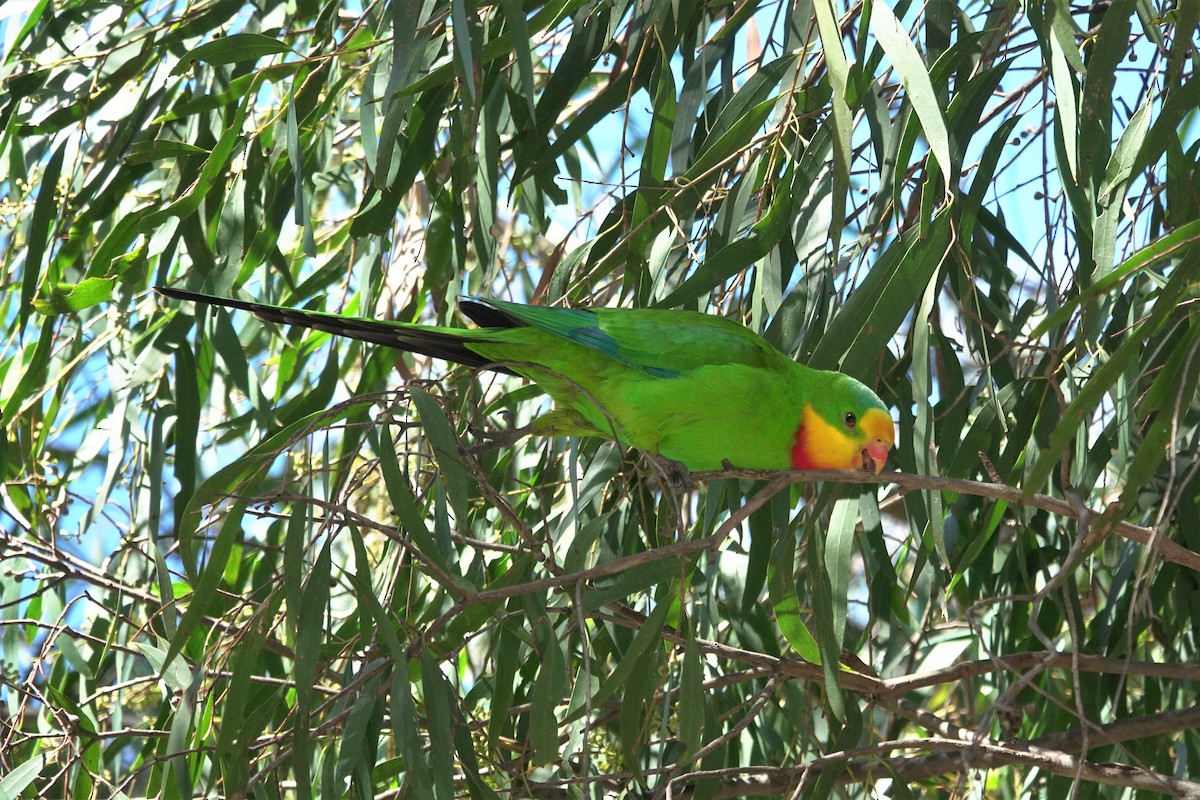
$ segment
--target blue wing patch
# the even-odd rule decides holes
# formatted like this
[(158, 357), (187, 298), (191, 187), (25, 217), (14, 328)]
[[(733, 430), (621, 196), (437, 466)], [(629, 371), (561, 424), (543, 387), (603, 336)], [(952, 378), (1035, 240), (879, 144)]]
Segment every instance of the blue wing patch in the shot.
[(598, 326), (574, 328), (566, 334), (569, 339), (606, 355), (618, 362), (639, 369), (649, 375), (662, 378), (671, 378), (678, 377), (681, 373), (675, 370), (632, 363), (623, 357), (619, 343), (613, 337)]
[(680, 376), (682, 371), (636, 363), (630, 360), (618, 341), (600, 326), (598, 317), (592, 310), (531, 306), (481, 298), (464, 298), (459, 306), (473, 321), (485, 327), (508, 328), (526, 326), (536, 327), (555, 334), (575, 343), (601, 353), (617, 362), (640, 370), (653, 377), (672, 378)]

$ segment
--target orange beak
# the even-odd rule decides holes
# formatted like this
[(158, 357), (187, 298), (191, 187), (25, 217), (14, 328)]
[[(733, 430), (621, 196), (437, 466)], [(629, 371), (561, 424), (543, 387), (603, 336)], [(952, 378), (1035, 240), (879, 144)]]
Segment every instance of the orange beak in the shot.
[(860, 421), (861, 430), (867, 435), (867, 442), (859, 456), (861, 468), (879, 474), (885, 466), (890, 449), (894, 443), (895, 438), (894, 427), (891, 417), (881, 409), (872, 408), (865, 413)]

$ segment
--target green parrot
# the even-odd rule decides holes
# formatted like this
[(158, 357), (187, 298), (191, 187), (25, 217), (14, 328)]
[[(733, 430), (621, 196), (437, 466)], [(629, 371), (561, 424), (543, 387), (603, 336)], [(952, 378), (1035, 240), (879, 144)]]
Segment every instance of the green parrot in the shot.
[(565, 309), (474, 298), (461, 298), (458, 309), (480, 328), (455, 329), (351, 317), (265, 305), (165, 288), (155, 290), (170, 298), (249, 311), (264, 320), (304, 327), (462, 364), (519, 375), (536, 383), (555, 401), (555, 410), (536, 419), (531, 432), (544, 435), (594, 436), (614, 440), (680, 463), (690, 471), (718, 470), (727, 465), (750, 469), (857, 469), (881, 472), (894, 441), (894, 426), (887, 408), (875, 393), (850, 376), (799, 365), (749, 329), (730, 320), (693, 311), (611, 308)]

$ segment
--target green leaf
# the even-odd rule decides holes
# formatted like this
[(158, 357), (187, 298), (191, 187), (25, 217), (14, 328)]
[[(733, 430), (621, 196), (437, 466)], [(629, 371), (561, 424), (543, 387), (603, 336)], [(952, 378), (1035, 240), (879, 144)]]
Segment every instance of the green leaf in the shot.
[(468, 511), (468, 480), (464, 466), (459, 456), (460, 444), (444, 412), (431, 395), (415, 387), (411, 387), (410, 392), (433, 449), (433, 453), (445, 481), (449, 498), (461, 525), (465, 521)]
[(688, 625), (681, 667), (677, 707), (679, 738), (684, 747), (685, 753), (690, 755), (698, 750), (703, 742), (706, 698), (703, 689), (704, 668), (700, 658), (693, 627)]
[(868, 365), (874, 361), (911, 311), (915, 302), (940, 267), (947, 254), (950, 240), (950, 219), (947, 214), (936, 217), (927, 238), (921, 239), (918, 227), (910, 228), (882, 254), (868, 275), (840, 308), (808, 361), (811, 366), (821, 369), (838, 369), (853, 376), (864, 377), (869, 374)]
[(235, 544), (240, 543), (244, 533), (242, 525), (247, 503), (241, 501), (233, 504), (222, 521), (220, 529), (209, 550), (207, 563), (198, 576), (195, 587), (172, 640), (163, 664), (159, 669), (171, 664), (175, 657), (181, 653), (187, 645), (192, 633), (198, 630), (204, 620), (213, 610), (213, 604), (217, 597), (218, 589), (223, 579), (226, 565)]
[(560, 756), (558, 728), (558, 721), (555, 710), (563, 698), (566, 681), (565, 660), (553, 626), (546, 617), (538, 622), (536, 634), (540, 667), (531, 695), (530, 720), (530, 736), (534, 763), (542, 765), (556, 762)]
[(474, 589), (471, 583), (461, 575), (456, 564), (449, 562), (435, 541), (418, 505), (407, 476), (402, 472), (395, 454), (394, 445), (390, 431), (385, 424), (379, 432), (374, 449), (378, 453), (385, 486), (393, 511), (397, 515), (400, 528), (412, 538), (417, 550), (434, 564), (443, 575), (453, 576), (455, 587), (469, 591)]
[(452, 689), (428, 650), (422, 650), (420, 663), (430, 747), (430, 765), (432, 769), (434, 796), (438, 800), (453, 800), (456, 796), (454, 791), (453, 732), (455, 725), (451, 709)]
[[(643, 659), (651, 647), (655, 646), (660, 642), (661, 632), (672, 604), (660, 602), (647, 617), (628, 646), (619, 656), (619, 663), (602, 681), (598, 689), (592, 694), (591, 703), (592, 708), (598, 707), (612, 697), (623, 688), (630, 675), (644, 663)], [(573, 700), (564, 722), (577, 720), (587, 708), (576, 696)], [(671, 586), (667, 585), (660, 591), (660, 595), (670, 591)]]
[(43, 752), (35, 754), (30, 758), (16, 765), (6, 774), (0, 777), (0, 796), (7, 798), (17, 798), (38, 778), (49, 761), (49, 755)]
[[(1042, 47), (1049, 51), (1050, 73), (1055, 96), (1055, 115), (1057, 131), (1062, 138), (1068, 176), (1073, 182), (1079, 179), (1078, 153), (1079, 105), (1078, 87), (1074, 73), (1082, 71), (1074, 39), (1075, 32), (1065, 0), (1050, 0), (1046, 9), (1049, 31), (1043, 34)], [(1044, 26), (1038, 25), (1035, 29), (1044, 32)]]
[(158, 160), (173, 159), (210, 154), (209, 150), (186, 142), (155, 139), (134, 142), (131, 147), (131, 153), (124, 159), (127, 165), (133, 165), (148, 164)]
[(816, 632), (816, 643), (820, 652), (820, 663), (824, 674), (823, 690), (830, 712), (836, 720), (841, 721), (846, 717), (846, 703), (839, 683), (840, 641), (835, 629), (836, 607), (827, 567), (822, 570), (820, 565), (826, 562), (824, 537), (820, 534), (814, 521), (810, 521), (805, 528), (808, 563), (814, 565), (808, 572), (811, 582), (811, 591), (813, 602), (813, 622)]
[(46, 164), (41, 176), (38, 193), (29, 222), (26, 235), (25, 264), (21, 286), (21, 301), (18, 312), (22, 328), (27, 319), (35, 296), (44, 265), (44, 259), (60, 209), (59, 199), (57, 195), (65, 153), (68, 144), (65, 140), (55, 150)]
[(478, 102), (475, 77), (476, 65), (472, 46), (473, 42), (473, 28), (478, 24), (477, 13), (474, 3), (467, 0), (451, 0), (451, 15), (454, 27), (454, 33), (452, 40), (456, 72), (465, 89), (467, 103), (474, 105)]
[(231, 122), (224, 130), (200, 169), (199, 174), (176, 199), (163, 207), (142, 217), (138, 228), (143, 232), (151, 232), (171, 217), (184, 218), (193, 214), (226, 172), (229, 162), (244, 145), (243, 123), (252, 98), (243, 98), (241, 103), (237, 104)]
[(166, 784), (166, 796), (170, 796), (170, 791), (174, 790), (179, 798), (189, 798), (193, 796), (194, 781), (187, 764), (188, 743), (196, 721), (196, 699), (194, 690), (180, 692), (170, 723), (165, 749), (165, 754), (168, 760), (170, 774), (174, 777), (174, 781)]
[(273, 591), (266, 606), (258, 609), (258, 615), (247, 628), (230, 661), (228, 684), (221, 703), (221, 724), (218, 730), (216, 746), (219, 753), (228, 758), (247, 758), (251, 746), (265, 727), (266, 721), (259, 723), (252, 717), (247, 720), (247, 709), (250, 704), (255, 678), (266, 668), (263, 647), (266, 641), (266, 626), (275, 616), (283, 599), (283, 593)]
[(1200, 270), (1200, 259), (1193, 250), (1172, 273), (1167, 283), (1162, 289), (1150, 313), (1130, 331), (1106, 362), (1093, 373), (1056, 421), (1048, 445), (1040, 454), (1022, 487), (1027, 494), (1040, 490), (1054, 470), (1062, 455), (1075, 439), (1084, 423), (1098, 406), (1102, 397), (1111, 391), (1129, 364), (1141, 354), (1143, 342), (1159, 331), (1176, 310), (1176, 305), (1191, 287), (1194, 270)]
[[(913, 348), (912, 365), (914, 397), (931, 398), (935, 390), (935, 375), (931, 358), (930, 325), (926, 321), (932, 318), (941, 282), (936, 274), (928, 284), (916, 312), (912, 336)], [(938, 446), (937, 429), (931, 404), (926, 402), (917, 402), (913, 431), (913, 459), (918, 473), (931, 476), (940, 474), (937, 457)], [(944, 515), (941, 491), (921, 492), (927, 507), (926, 513), (935, 549), (943, 564), (950, 564), (945, 542)]]
[(508, 717), (514, 693), (514, 682), (518, 669), (522, 664), (518, 661), (523, 639), (510, 625), (502, 623), (496, 630), (495, 646), (493, 661), (495, 666), (494, 687), (490, 705), (492, 710), (487, 732), (487, 742), (489, 748), (495, 747), (497, 741), (512, 724)]
[(1134, 509), (1137, 505), (1137, 498), (1163, 461), (1170, 457), (1178, 459), (1175, 441), (1195, 394), (1200, 374), (1200, 327), (1192, 317), (1189, 321), (1187, 334), (1174, 348), (1171, 356), (1140, 403), (1139, 414), (1143, 420), (1149, 419), (1149, 426), (1127, 469), (1125, 483), (1118, 502), (1123, 509)]
[[(536, 116), (535, 81), (531, 49), (518, 46), (512, 49), (518, 69), (517, 88), (525, 101), (530, 117)], [(500, 7), (513, 42), (525, 42), (529, 37), (524, 11), (518, 0), (500, 0)]]
[(1181, 226), (1173, 232), (1154, 241), (1136, 252), (1115, 269), (1073, 297), (1039, 323), (1030, 333), (1030, 338), (1037, 339), (1067, 322), (1080, 307), (1108, 293), (1138, 272), (1145, 270), (1159, 262), (1179, 254), (1200, 241), (1200, 219)]
[(824, 565), (830, 583), (831, 593), (834, 636), (839, 652), (843, 644), (849, 599), (849, 586), (851, 575), (851, 564), (854, 552), (854, 538), (857, 522), (859, 501), (857, 497), (839, 499), (835, 502), (826, 534)]
[(828, 76), (832, 89), (830, 96), (831, 112), (827, 125), (833, 153), (833, 181), (831, 218), (829, 232), (832, 253), (836, 259), (841, 249), (841, 239), (846, 218), (846, 195), (849, 190), (851, 167), (851, 142), (853, 130), (853, 122), (848, 102), (849, 64), (842, 43), (840, 15), (832, 0), (815, 0), (813, 7), (824, 56), (828, 64)]
[(615, 600), (636, 594), (653, 586), (668, 582), (679, 573), (679, 565), (675, 560), (660, 559), (631, 567), (622, 571), (616, 579), (589, 590), (583, 596), (583, 611), (588, 612), (594, 611)]
[[(776, 191), (771, 205), (763, 218), (757, 221), (746, 235), (732, 242), (710, 257), (686, 280), (673, 292), (656, 304), (660, 307), (687, 307), (725, 281), (749, 267), (754, 262), (766, 256), (779, 242), (787, 231), (792, 209), (792, 198), (790, 192), (781, 189)], [(780, 183), (784, 186), (790, 185), (790, 173)]]
[(801, 618), (799, 598), (796, 589), (792, 566), (795, 556), (795, 547), (790, 537), (780, 536), (777, 540), (773, 568), (768, 577), (768, 588), (776, 623), (790, 646), (801, 658), (814, 664), (822, 664), (823, 657), (817, 642)]
[(170, 659), (170, 652), (141, 641), (137, 646), (150, 664), (155, 673), (159, 675), (172, 690), (179, 692), (185, 691), (194, 683), (194, 677), (190, 669), (183, 663), (177, 659)]
[(646, 744), (652, 716), (655, 710), (653, 700), (655, 690), (661, 683), (660, 670), (661, 659), (659, 651), (651, 651), (643, 664), (643, 668), (632, 672), (624, 684), (619, 710), (618, 735), (625, 763), (634, 765), (634, 779), (641, 783), (642, 777), (638, 762), (638, 755)]
[[(297, 104), (298, 100), (297, 91), (294, 87), (289, 97), (285, 118), (286, 122), (286, 138), (289, 157), (294, 174), (293, 186), (295, 201), (294, 220), (302, 231), (301, 244), (304, 254), (310, 258), (316, 258), (317, 252), (304, 177), (306, 172), (300, 140)], [(318, 73), (314, 71), (305, 77), (314, 78)]]
[(345, 403), (334, 409), (315, 413), (286, 426), (216, 472), (199, 486), (187, 504), (176, 531), (186, 558), (186, 563), (194, 564), (193, 540), (205, 506), (216, 503), (237, 492), (243, 481), (268, 467), (300, 433), (336, 424), (363, 414), (374, 404), (370, 398)]
[(190, 61), (199, 61), (214, 65), (221, 65), (246, 61), (254, 61), (268, 56), (286, 53), (298, 55), (290, 46), (271, 37), (259, 33), (243, 32), (214, 39), (189, 50), (172, 71), (173, 75), (181, 74), (188, 69)]
[(930, 148), (940, 165), (946, 192), (950, 192), (955, 163), (952, 159), (952, 145), (944, 118), (923, 59), (887, 2), (873, 2), (871, 6), (870, 28), (895, 68), (907, 93), (907, 97), (920, 121)]
[[(411, 693), (409, 675), (409, 663), (404, 650), (397, 647), (392, 651), (397, 660), (392, 675), (390, 714), (394, 733), (405, 762), (405, 775), (414, 797), (420, 800), (431, 800), (435, 797), (432, 772), (427, 766), (425, 753), (419, 732), (421, 728)], [(423, 654), (421, 662), (421, 672), (424, 677), (426, 659)], [(382, 618), (380, 628), (386, 626), (386, 618)], [(422, 676), (422, 686), (426, 686)]]
[(51, 315), (74, 313), (111, 300), (115, 279), (110, 278), (89, 278), (77, 284), (59, 284), (52, 289), (48, 299), (36, 299), (32, 304), (40, 314)]

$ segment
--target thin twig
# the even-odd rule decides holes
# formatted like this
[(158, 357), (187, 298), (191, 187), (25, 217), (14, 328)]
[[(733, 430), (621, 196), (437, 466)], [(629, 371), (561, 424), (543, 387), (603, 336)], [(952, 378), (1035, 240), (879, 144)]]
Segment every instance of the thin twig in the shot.
[[(947, 491), (1001, 500), (1014, 504), (1036, 508), (1076, 520), (1079, 513), (1068, 501), (1040, 493), (1026, 493), (1009, 485), (897, 472), (884, 472), (878, 475), (856, 470), (823, 470), (795, 471), (783, 473), (759, 470), (735, 469), (693, 473), (693, 479), (710, 480), (724, 478), (778, 479), (780, 475), (788, 477), (788, 483), (824, 482), (858, 484), (873, 484), (894, 483), (904, 491), (919, 490)], [(1142, 544), (1156, 551), (1163, 559), (1200, 572), (1200, 555), (1157, 533), (1155, 529), (1139, 526), (1127, 521), (1114, 522), (1108, 532)], [(1091, 515), (1094, 520), (1102, 515), (1092, 510)]]

